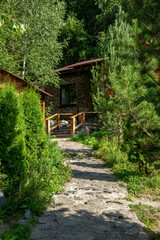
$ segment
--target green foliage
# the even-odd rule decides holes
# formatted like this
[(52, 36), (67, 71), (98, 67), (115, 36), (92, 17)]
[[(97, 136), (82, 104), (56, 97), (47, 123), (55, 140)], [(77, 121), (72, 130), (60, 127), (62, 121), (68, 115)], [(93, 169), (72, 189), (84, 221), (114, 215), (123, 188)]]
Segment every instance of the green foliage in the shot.
[(73, 62), (81, 61), (87, 59), (89, 56), (92, 50), (89, 46), (92, 38), (91, 37), (87, 32), (85, 29), (84, 24), (84, 22), (79, 20), (72, 14), (73, 15), (70, 14), (67, 18), (61, 30), (61, 35), (60, 40), (65, 43), (66, 47), (64, 50), (63, 55), (64, 53), (64, 57), (63, 61), (65, 62), (65, 65), (68, 65), (72, 63)]
[(8, 85), (4, 88), (0, 88), (0, 126), (1, 124), (0, 133), (0, 163), (1, 161), (0, 169), (1, 173), (6, 175), (5, 183), (5, 190), (8, 194), (12, 194), (15, 190), (20, 187), (20, 183), (25, 179), (26, 163), (26, 157), (25, 134), (25, 127), (23, 117), (24, 117), (22, 107), (19, 100), (18, 94), (13, 86)]
[[(104, 54), (105, 63), (103, 67), (103, 71), (104, 77), (98, 68), (94, 68), (92, 72), (93, 76), (93, 99), (96, 112), (102, 112), (101, 120), (103, 120), (105, 130), (110, 137), (117, 137), (119, 144), (123, 143), (123, 149), (128, 153), (128, 160), (139, 164), (139, 171), (149, 175), (159, 168), (160, 160), (160, 149), (159, 145), (160, 125), (159, 104), (157, 101), (160, 89), (151, 79), (142, 74), (137, 51), (138, 27), (136, 22), (134, 22), (134, 28), (126, 22), (126, 14), (120, 9), (116, 17), (114, 25), (109, 27), (107, 36), (103, 38)], [(110, 96), (109, 91), (114, 91), (114, 97)], [(152, 93), (154, 97), (150, 97)]]
[(85, 135), (81, 133), (79, 135), (75, 136), (74, 135), (71, 139), (74, 141), (80, 142), (85, 144), (88, 145), (94, 149), (98, 149), (100, 144), (99, 138), (100, 139), (102, 135), (103, 134), (97, 131), (96, 131), (94, 132), (93, 133), (89, 135)]
[(27, 89), (23, 91), (22, 98), (22, 102), (24, 111), (26, 128), (26, 137), (25, 135), (26, 143), (27, 161), (28, 167), (27, 171), (28, 177), (25, 187), (24, 196), (24, 208), (29, 207), (29, 209), (37, 213), (42, 211), (44, 204), (48, 202), (53, 192), (57, 192), (62, 184), (67, 180), (67, 176), (60, 176), (64, 174), (68, 169), (63, 166), (62, 155), (60, 151), (57, 146), (57, 142), (52, 142), (48, 139), (44, 130), (44, 124), (40, 102), (40, 96), (32, 89)]
[(11, 3), (10, 0), (2, 0), (0, 3), (0, 9), (6, 14), (18, 20), (26, 30), (23, 34), (20, 34), (8, 31), (5, 27), (3, 33), (3, 37), (0, 41), (7, 46), (0, 57), (2, 59), (1, 63), (1, 67), (12, 71), (20, 76), (25, 77), (29, 81), (31, 81), (46, 84), (49, 82), (53, 82), (57, 84), (59, 79), (57, 73), (53, 70), (58, 64), (62, 56), (62, 44), (58, 40), (59, 33), (63, 22), (64, 12), (64, 2), (55, 0), (27, 1), (21, 1), (17, 0)]
[(154, 229), (154, 227), (158, 225), (157, 221), (154, 216), (154, 213), (159, 212), (159, 209), (154, 208), (150, 206), (140, 204), (136, 205), (129, 204), (131, 205), (129, 205), (131, 209), (131, 210), (136, 212), (138, 217), (140, 221), (144, 223), (148, 229)]
[(57, 145), (57, 142), (51, 142), (48, 138), (44, 130), (44, 124), (42, 112), (42, 108), (40, 104), (40, 96), (32, 89), (27, 89), (22, 92), (20, 97), (13, 87), (9, 86), (4, 88), (0, 89), (0, 105), (1, 113), (0, 117), (1, 123), (1, 133), (0, 138), (1, 146), (0, 150), (1, 168), (3, 185), (1, 184), (8, 195), (7, 202), (1, 209), (0, 216), (5, 219), (13, 217), (17, 218), (18, 215), (29, 209), (35, 214), (41, 213), (44, 209), (46, 205), (50, 201), (53, 194), (61, 191), (61, 187), (67, 179), (68, 181), (71, 176), (71, 170), (68, 164), (65, 167), (62, 160), (63, 156)]
[(118, 147), (118, 145), (117, 141), (113, 140), (112, 142), (111, 140), (109, 141), (107, 137), (106, 137), (101, 140), (98, 151), (98, 156), (103, 159), (105, 160), (105, 165), (112, 167), (117, 164), (119, 165), (119, 169), (120, 168), (122, 164), (126, 164), (127, 158), (126, 154), (121, 151)]
[(29, 239), (31, 230), (30, 226), (26, 225), (21, 225), (13, 224), (15, 225), (11, 228), (5, 231), (5, 232), (1, 237), (0, 235), (0, 240), (24, 240)]

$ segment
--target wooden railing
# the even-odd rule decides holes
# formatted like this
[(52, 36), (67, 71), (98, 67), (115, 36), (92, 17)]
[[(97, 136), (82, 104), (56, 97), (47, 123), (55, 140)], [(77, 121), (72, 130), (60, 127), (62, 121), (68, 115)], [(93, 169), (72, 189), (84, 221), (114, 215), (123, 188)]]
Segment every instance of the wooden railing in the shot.
[[(74, 114), (72, 113), (57, 113), (47, 118), (46, 119), (46, 132), (49, 134), (52, 132), (50, 131), (56, 128), (60, 129), (60, 117), (61, 115), (65, 116), (69, 116)], [(51, 127), (51, 120), (56, 117), (56, 124), (55, 125)]]
[[(71, 121), (71, 135), (74, 135), (75, 134), (75, 130), (79, 128), (79, 127), (84, 128), (85, 128), (85, 112), (80, 112), (82, 113), (78, 113), (70, 117)], [(79, 123), (76, 127), (75, 123), (76, 117), (79, 117)]]
[[(52, 130), (56, 128), (60, 129), (60, 117), (61, 115), (65, 116), (69, 116), (72, 115), (70, 118), (71, 120), (71, 135), (74, 135), (76, 130), (77, 129), (81, 127), (81, 128), (85, 128), (85, 115), (88, 114), (96, 114), (96, 112), (81, 112), (79, 113), (78, 113), (74, 115), (71, 113), (57, 113), (47, 118), (46, 119), (46, 130), (48, 134), (50, 134)], [(56, 124), (53, 126), (51, 126), (51, 119), (55, 118), (56, 116)], [(77, 126), (76, 124), (76, 120), (77, 116), (79, 119)]]

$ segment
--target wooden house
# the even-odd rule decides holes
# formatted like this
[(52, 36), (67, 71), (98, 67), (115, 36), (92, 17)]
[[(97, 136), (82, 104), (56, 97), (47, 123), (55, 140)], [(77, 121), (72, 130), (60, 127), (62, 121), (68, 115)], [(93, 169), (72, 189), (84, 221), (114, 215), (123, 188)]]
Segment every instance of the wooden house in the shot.
[(60, 75), (61, 80), (59, 89), (53, 86), (53, 87), (50, 86), (46, 91), (50, 91), (53, 96), (53, 108), (52, 112), (55, 113), (65, 113), (70, 112), (74, 113), (85, 112), (90, 112), (94, 110), (92, 101), (91, 92), (91, 78), (92, 80), (91, 72), (92, 66), (95, 66), (96, 64), (100, 65), (103, 61), (103, 59), (99, 58), (101, 59), (97, 59), (85, 61), (73, 64), (56, 70)]
[(39, 88), (37, 88), (32, 84), (26, 81), (22, 78), (16, 75), (5, 70), (2, 70), (1, 68), (0, 73), (0, 87), (2, 87), (3, 86), (5, 82), (9, 82), (14, 83), (19, 93), (21, 93), (22, 92), (24, 88), (29, 87), (33, 88), (39, 93), (41, 97), (42, 108), (43, 114), (44, 119), (45, 117), (45, 107), (46, 97), (48, 96), (52, 97), (52, 95), (45, 91)]
[[(90, 60), (77, 63), (61, 68), (60, 68), (56, 70), (60, 75), (61, 80), (60, 84), (60, 88), (56, 88), (55, 86), (51, 87), (50, 85), (46, 91), (50, 91), (53, 96), (53, 107), (52, 112), (55, 113), (67, 113), (71, 112), (74, 113), (85, 112), (89, 112), (94, 111), (93, 106), (91, 94), (91, 78), (92, 80), (91, 71), (92, 67), (98, 64), (100, 67), (103, 62), (103, 59), (99, 58), (98, 59)], [(158, 68), (155, 72), (160, 82), (160, 71)], [(113, 91), (108, 91), (108, 95), (114, 95)], [(102, 71), (102, 75), (103, 77), (103, 73)]]

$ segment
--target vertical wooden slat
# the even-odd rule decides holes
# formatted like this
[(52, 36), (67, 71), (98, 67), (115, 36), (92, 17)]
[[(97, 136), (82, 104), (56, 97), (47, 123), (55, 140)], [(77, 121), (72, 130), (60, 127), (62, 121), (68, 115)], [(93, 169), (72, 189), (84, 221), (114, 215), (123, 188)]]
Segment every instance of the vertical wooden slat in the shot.
[(58, 129), (60, 129), (60, 115), (59, 113), (56, 117), (57, 125), (58, 125)]
[(83, 128), (85, 128), (85, 112), (82, 113), (83, 119)]
[(75, 133), (75, 118), (72, 118), (71, 121), (71, 135), (74, 135)]
[[(81, 118), (80, 123), (84, 124), (83, 123), (83, 112), (80, 116), (80, 120)], [(83, 128), (83, 125), (80, 127)]]
[(42, 101), (43, 113), (43, 117), (45, 120), (45, 97)]
[(51, 130), (50, 129), (50, 120), (46, 120), (46, 128), (47, 134), (50, 134)]

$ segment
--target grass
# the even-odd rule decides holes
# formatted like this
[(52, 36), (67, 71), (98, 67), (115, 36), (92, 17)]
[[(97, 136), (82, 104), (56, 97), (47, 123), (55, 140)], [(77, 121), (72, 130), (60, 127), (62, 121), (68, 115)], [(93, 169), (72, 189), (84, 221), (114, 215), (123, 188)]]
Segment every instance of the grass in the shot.
[(85, 144), (91, 147), (95, 150), (99, 148), (100, 146), (100, 140), (102, 137), (102, 133), (97, 131), (94, 132), (89, 135), (85, 135), (81, 133), (79, 135), (73, 136), (71, 138), (72, 141), (80, 142)]
[(81, 155), (76, 153), (66, 153), (68, 154), (63, 154), (64, 159), (65, 158), (69, 158), (78, 157), (78, 158), (81, 157), (81, 158), (85, 155)]
[(30, 239), (31, 227), (28, 225), (22, 225), (14, 224), (13, 227), (9, 228), (11, 229), (6, 230), (4, 234), (1, 235), (3, 236), (0, 236), (0, 240), (24, 240), (28, 239), (28, 240)]
[(134, 205), (132, 204), (129, 205), (132, 211), (135, 211), (140, 221), (144, 223), (146, 227), (150, 230), (154, 230), (158, 225), (157, 218), (158, 220), (158, 215), (155, 215), (160, 212), (160, 208), (155, 208), (151, 206), (139, 204)]
[(159, 208), (155, 208), (151, 206), (139, 204), (133, 205), (134, 204), (130, 204), (131, 211), (132, 211), (136, 212), (137, 216), (138, 216), (139, 220), (145, 224), (145, 227), (149, 235), (150, 240), (160, 240), (160, 236), (158, 223), (160, 220), (160, 206)]

